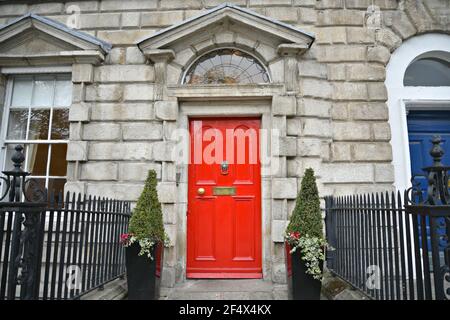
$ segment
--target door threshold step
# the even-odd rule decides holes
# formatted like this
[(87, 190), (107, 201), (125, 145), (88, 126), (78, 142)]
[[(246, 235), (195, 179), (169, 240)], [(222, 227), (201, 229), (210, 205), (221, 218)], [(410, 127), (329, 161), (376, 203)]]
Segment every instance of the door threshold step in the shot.
[(189, 279), (182, 283), (178, 284), (172, 288), (163, 288), (160, 299), (167, 300), (274, 300), (272, 299), (281, 300), (287, 299), (287, 285), (274, 284), (269, 281), (265, 281), (261, 279), (209, 279), (195, 280)]

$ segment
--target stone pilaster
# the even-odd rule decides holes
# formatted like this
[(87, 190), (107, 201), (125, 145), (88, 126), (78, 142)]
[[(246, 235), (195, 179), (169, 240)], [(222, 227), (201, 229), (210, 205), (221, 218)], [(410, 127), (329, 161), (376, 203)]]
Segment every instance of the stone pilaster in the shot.
[(167, 81), (167, 66), (170, 61), (175, 57), (173, 50), (165, 49), (151, 49), (147, 50), (144, 50), (144, 54), (148, 59), (154, 63), (155, 73), (155, 101), (167, 99), (167, 96), (165, 88)]
[(178, 199), (177, 171), (173, 151), (175, 147), (175, 141), (172, 140), (171, 129), (174, 125), (178, 117), (178, 104), (176, 100), (169, 100), (167, 93), (167, 82), (168, 64), (175, 58), (175, 54), (173, 50), (159, 49), (147, 49), (143, 51), (146, 58), (153, 63), (155, 72), (154, 85), (154, 107), (156, 120), (162, 121), (164, 134), (163, 140), (154, 145), (153, 150), (153, 158), (157, 161), (161, 161), (162, 165), (162, 174), (161, 181), (158, 186), (158, 193), (163, 206), (165, 229), (170, 239), (170, 247), (165, 249), (165, 263), (162, 279), (163, 286), (168, 287), (174, 286), (177, 275), (177, 238), (178, 234), (177, 229), (177, 215), (174, 214)]
[(284, 62), (284, 81), (286, 88), (287, 92), (296, 92), (298, 89), (298, 68), (297, 64), (299, 55), (305, 52), (309, 48), (303, 44), (297, 44), (282, 44), (278, 46), (277, 50), (279, 55), (283, 58)]

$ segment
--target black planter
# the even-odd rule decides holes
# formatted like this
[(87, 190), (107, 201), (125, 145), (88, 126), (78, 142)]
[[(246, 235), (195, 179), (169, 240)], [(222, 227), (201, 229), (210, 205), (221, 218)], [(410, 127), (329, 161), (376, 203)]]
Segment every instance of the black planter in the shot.
[(139, 256), (140, 248), (139, 244), (135, 243), (126, 248), (126, 265), (127, 273), (128, 295), (128, 300), (158, 300), (160, 293), (160, 283), (163, 265), (163, 256), (164, 248), (161, 243), (153, 246), (151, 250), (151, 253), (153, 260), (149, 258), (145, 255)]
[[(286, 268), (288, 289), (288, 296), (290, 300), (320, 300), (321, 289), (322, 285), (320, 280), (314, 279), (312, 275), (306, 273), (307, 268), (305, 261), (301, 257), (300, 249), (292, 254), (290, 254), (291, 247), (286, 242), (285, 247)], [(323, 270), (323, 260), (320, 263), (320, 269)]]

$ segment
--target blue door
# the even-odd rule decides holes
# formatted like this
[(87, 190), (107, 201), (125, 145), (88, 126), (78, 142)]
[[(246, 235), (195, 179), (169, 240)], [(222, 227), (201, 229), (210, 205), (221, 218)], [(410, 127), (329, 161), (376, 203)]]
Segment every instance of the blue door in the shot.
[[(431, 166), (433, 162), (429, 152), (432, 146), (431, 140), (434, 135), (440, 135), (444, 143), (441, 144), (445, 151), (442, 163), (446, 165), (450, 165), (450, 111), (410, 111), (407, 120), (408, 124), (409, 142), (411, 161), (411, 175), (416, 177), (416, 181), (420, 182), (424, 197), (426, 200), (426, 192), (427, 184), (425, 174), (422, 168), (427, 166)], [(428, 248), (431, 244), (429, 233), (428, 220), (427, 223)], [(439, 230), (439, 234), (445, 234), (445, 229), (444, 227)], [(441, 249), (446, 245), (444, 241), (440, 241)], [(438, 223), (443, 226), (445, 225), (443, 220)]]

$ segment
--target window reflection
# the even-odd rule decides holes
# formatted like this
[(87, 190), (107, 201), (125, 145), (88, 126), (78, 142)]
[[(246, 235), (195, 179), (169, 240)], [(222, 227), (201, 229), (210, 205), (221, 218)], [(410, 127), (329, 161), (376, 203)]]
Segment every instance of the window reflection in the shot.
[(32, 79), (24, 77), (17, 77), (14, 81), (13, 94), (12, 92), (11, 106), (16, 107), (27, 107), (31, 105), (32, 89)]
[(7, 139), (14, 140), (26, 139), (26, 132), (28, 116), (29, 111), (26, 109), (24, 110), (11, 110), (9, 115), (8, 126)]
[(30, 126), (28, 140), (47, 140), (48, 138), (49, 121), (50, 117), (50, 109), (44, 110), (36, 109), (32, 109), (30, 116)]
[(51, 139), (54, 140), (65, 140), (69, 139), (69, 122), (68, 118), (69, 114), (69, 109), (54, 109), (53, 112), (52, 124)]
[(45, 78), (37, 78), (34, 82), (34, 87), (32, 101), (32, 106), (39, 107), (49, 107), (53, 104), (54, 81), (50, 76)]

